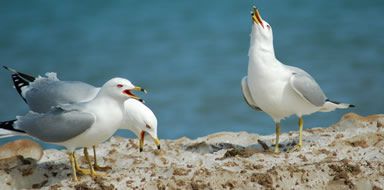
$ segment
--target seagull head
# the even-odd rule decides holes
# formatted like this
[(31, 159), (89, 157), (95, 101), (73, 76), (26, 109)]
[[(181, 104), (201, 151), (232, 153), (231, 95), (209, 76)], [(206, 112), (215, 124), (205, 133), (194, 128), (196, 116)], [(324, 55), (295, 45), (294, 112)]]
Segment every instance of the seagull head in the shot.
[(146, 90), (138, 86), (133, 85), (129, 80), (122, 78), (113, 78), (106, 82), (102, 87), (100, 91), (101, 92), (115, 98), (125, 100), (129, 98), (133, 98), (142, 102), (144, 101), (139, 97), (132, 93), (132, 91), (140, 91), (146, 93)]
[(251, 37), (259, 46), (263, 46), (263, 48), (268, 49), (272, 48), (273, 51), (273, 38), (272, 27), (266, 22), (268, 21), (263, 20), (257, 8), (254, 6), (251, 13), (252, 24), (253, 22)]
[(121, 128), (128, 129), (135, 133), (135, 134), (139, 139), (139, 143), (140, 153), (143, 149), (145, 139), (151, 140), (154, 142), (158, 149), (160, 149), (160, 141), (157, 135), (157, 119), (155, 115), (150, 108), (149, 108), (144, 104), (134, 99), (129, 99), (124, 102), (125, 115), (126, 121), (126, 125)]

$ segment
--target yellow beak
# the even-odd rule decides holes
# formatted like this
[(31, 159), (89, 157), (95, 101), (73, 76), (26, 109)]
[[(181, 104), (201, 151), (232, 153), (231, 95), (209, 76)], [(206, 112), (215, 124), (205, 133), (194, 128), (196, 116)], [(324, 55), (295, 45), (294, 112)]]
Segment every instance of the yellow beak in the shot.
[(264, 29), (264, 26), (259, 12), (257, 8), (256, 8), (254, 5), (253, 10), (251, 14), (253, 22), (255, 22), (256, 24), (260, 24)]
[(144, 103), (144, 100), (132, 93), (131, 90), (140, 91), (146, 93), (148, 92), (144, 89), (138, 86), (136, 86), (132, 89), (127, 89), (122, 92), (124, 93), (130, 97), (131, 98), (139, 100), (139, 101)]
[(157, 146), (158, 150), (162, 149), (160, 147), (160, 140), (157, 138), (153, 138), (154, 141)]
[(136, 87), (132, 90), (140, 91), (146, 94), (148, 92), (143, 88), (138, 86), (134, 86)]

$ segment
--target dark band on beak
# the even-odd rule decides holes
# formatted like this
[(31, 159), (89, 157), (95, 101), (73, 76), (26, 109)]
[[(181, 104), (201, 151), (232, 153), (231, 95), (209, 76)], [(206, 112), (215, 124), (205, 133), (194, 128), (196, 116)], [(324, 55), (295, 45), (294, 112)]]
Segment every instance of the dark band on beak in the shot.
[(139, 91), (140, 91), (146, 94), (147, 92), (148, 91), (143, 88), (138, 86), (137, 85), (134, 89), (134, 90)]

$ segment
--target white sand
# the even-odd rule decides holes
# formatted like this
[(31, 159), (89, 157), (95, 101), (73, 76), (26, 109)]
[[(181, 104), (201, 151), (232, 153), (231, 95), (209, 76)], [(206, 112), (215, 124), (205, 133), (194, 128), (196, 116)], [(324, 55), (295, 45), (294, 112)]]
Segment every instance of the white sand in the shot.
[[(185, 138), (174, 140), (161, 140), (162, 151), (158, 151), (153, 143), (146, 144), (144, 152), (139, 153), (136, 140), (115, 137), (98, 147), (98, 157), (100, 165), (108, 165), (114, 168), (104, 176), (94, 179), (88, 176), (80, 176), (80, 181), (76, 183), (71, 180), (71, 173), (66, 153), (56, 150), (46, 150), (42, 159), (38, 162), (21, 163), (23, 159), (15, 159), (19, 165), (9, 169), (0, 170), (0, 189), (23, 188), (63, 189), (74, 188), (117, 189), (261, 189), (354, 189), (384, 189), (384, 115), (375, 115), (363, 117), (351, 113), (346, 115), (336, 124), (328, 128), (316, 128), (305, 130), (303, 134), (304, 146), (301, 151), (296, 152), (275, 154), (264, 150), (257, 140), (261, 140), (270, 146), (274, 135), (261, 136), (244, 132), (238, 133), (222, 132), (192, 140)], [(299, 139), (296, 132), (281, 135), (283, 150), (291, 147), (290, 143)], [(77, 153), (83, 167), (87, 167), (82, 156), (80, 149)]]

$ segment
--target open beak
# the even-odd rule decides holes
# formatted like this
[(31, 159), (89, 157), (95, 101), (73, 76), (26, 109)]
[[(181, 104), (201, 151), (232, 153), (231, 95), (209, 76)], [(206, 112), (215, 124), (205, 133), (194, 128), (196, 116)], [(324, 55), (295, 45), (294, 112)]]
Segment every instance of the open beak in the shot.
[(260, 14), (258, 10), (255, 6), (253, 6), (253, 10), (251, 14), (253, 22), (256, 22), (254, 23), (259, 24), (264, 28), (264, 27)]
[(146, 93), (148, 92), (144, 89), (140, 87), (136, 86), (132, 89), (127, 89), (122, 92), (127, 95), (131, 98), (139, 100), (139, 101), (144, 103), (144, 100), (132, 93), (131, 90), (140, 91)]

